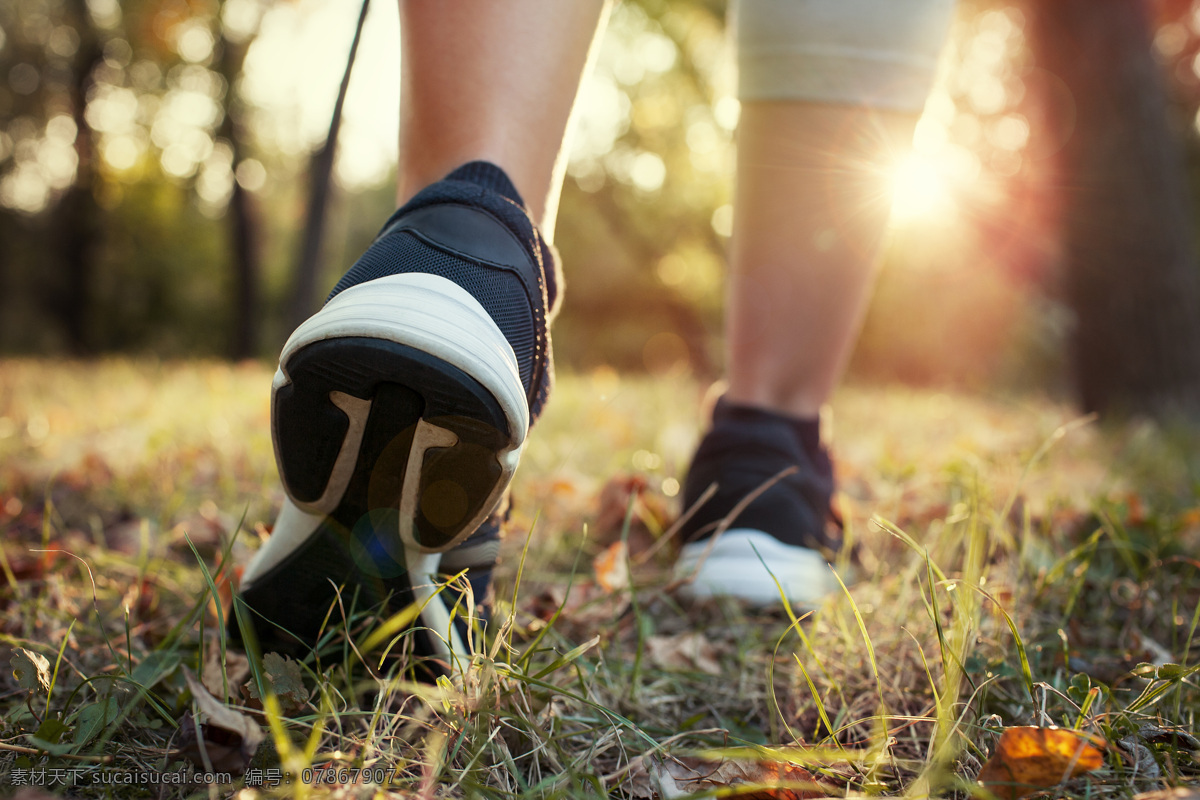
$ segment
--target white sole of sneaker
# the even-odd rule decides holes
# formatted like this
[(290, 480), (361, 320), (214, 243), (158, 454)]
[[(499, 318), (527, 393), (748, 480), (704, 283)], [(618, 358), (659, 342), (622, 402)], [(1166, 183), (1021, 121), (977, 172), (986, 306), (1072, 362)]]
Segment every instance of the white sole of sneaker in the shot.
[(691, 543), (683, 547), (674, 568), (674, 579), (687, 581), (678, 590), (682, 597), (694, 599), (728, 596), (744, 600), (757, 607), (782, 606), (781, 590), (792, 605), (807, 608), (815, 607), (839, 588), (831, 567), (819, 553), (811, 549), (785, 544), (764, 532), (746, 528), (735, 528), (726, 531), (714, 542), (708, 539)]
[[(517, 466), (528, 431), (529, 410), (515, 355), (503, 334), (478, 301), (458, 285), (440, 276), (412, 273), (377, 279), (342, 291), (294, 332), (284, 347), (273, 383), (272, 433), (286, 498), (273, 534), (246, 567), (241, 592), (286, 619), (293, 616), (284, 597), (296, 592), (295, 569), (305, 548), (336, 557), (337, 565), (327, 560), (304, 565), (307, 572), (331, 571), (330, 580), (356, 580), (336, 540), (330, 540), (329, 518), (337, 518), (346, 530), (361, 513), (375, 507), (366, 495), (382, 483), (394, 513), (393, 534), (381, 527), (375, 543), (386, 553), (385, 561), (407, 570), (412, 600), (422, 606), (421, 621), (430, 631), (434, 649), (447, 656), (464, 652), (435, 584), (439, 558), (477, 529), (499, 502)], [(280, 396), (297, 391), (293, 378), (299, 368), (306, 382), (304, 406), (291, 405), (280, 420)], [(458, 475), (456, 464), (487, 466), (465, 487), (450, 479)], [(432, 491), (450, 499), (451, 514), (428, 499)], [(304, 615), (323, 614), (324, 597), (313, 599)], [(327, 444), (312, 460), (305, 455), (308, 443)], [(375, 392), (382, 385), (397, 387), (389, 397)], [(300, 449), (285, 453), (280, 446), (283, 439)], [(425, 521), (424, 534), (416, 528), (418, 516)], [(446, 453), (460, 457), (447, 467)], [(380, 443), (404, 450), (377, 450)], [(384, 456), (388, 466), (370, 466)], [(466, 405), (454, 405), (461, 391)], [(309, 465), (324, 465), (306, 474)]]

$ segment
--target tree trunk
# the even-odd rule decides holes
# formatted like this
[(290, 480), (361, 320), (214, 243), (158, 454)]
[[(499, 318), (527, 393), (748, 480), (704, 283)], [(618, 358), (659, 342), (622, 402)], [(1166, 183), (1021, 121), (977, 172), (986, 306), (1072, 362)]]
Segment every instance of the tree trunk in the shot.
[[(261, 314), (259, 289), (261, 268), (260, 235), (260, 220), (255, 197), (235, 180), (227, 210), (229, 255), (233, 269), (233, 323), (229, 354), (233, 360), (252, 358), (257, 354)], [(228, 87), (223, 120), (217, 134), (228, 142), (232, 152), (232, 167), (235, 173), (245, 157), (244, 130), (237, 118), (239, 110), (233, 91), (254, 34), (241, 41), (233, 41), (223, 33), (221, 39), (221, 55), (218, 67)]]
[(53, 237), (50, 250), (57, 251), (61, 267), (61, 282), (52, 294), (49, 303), (52, 315), (58, 318), (65, 334), (69, 350), (75, 355), (87, 355), (93, 348), (88, 322), (91, 311), (91, 292), (98, 240), (100, 236), (99, 209), (95, 200), (95, 136), (86, 118), (87, 94), (92, 85), (92, 74), (103, 58), (99, 37), (83, 0), (74, 0), (69, 7), (77, 22), (75, 29), (80, 36), (80, 43), (73, 61), (69, 90), (71, 113), (76, 126), (75, 150), (77, 158), (76, 176), (53, 212), (50, 230)]
[(1152, 52), (1148, 4), (1140, 0), (1044, 0), (1035, 4), (1030, 41), (1038, 64), (1061, 79), (1073, 100), (1049, 108), (1052, 123), (1066, 140), (1055, 165), (1062, 193), (1067, 297), (1077, 317), (1073, 345), (1077, 387), (1085, 410), (1160, 416), (1181, 413), (1200, 418), (1200, 274), (1193, 249), (1191, 209), (1182, 147), (1169, 128), (1164, 80)]
[(333, 113), (326, 141), (312, 157), (310, 164), (309, 184), (310, 189), (300, 250), (298, 257), (288, 318), (289, 330), (298, 326), (317, 309), (316, 284), (325, 230), (325, 223), (331, 185), (331, 176), (344, 103), (363, 28), (371, 0), (363, 0), (362, 6)]
[[(251, 359), (257, 354), (260, 308), (259, 285), (260, 263), (259, 230), (259, 219), (254, 196), (235, 181), (227, 212), (230, 216), (230, 251), (234, 265), (233, 308), (235, 316), (229, 354), (233, 360)], [(238, 148), (234, 146), (236, 164)]]

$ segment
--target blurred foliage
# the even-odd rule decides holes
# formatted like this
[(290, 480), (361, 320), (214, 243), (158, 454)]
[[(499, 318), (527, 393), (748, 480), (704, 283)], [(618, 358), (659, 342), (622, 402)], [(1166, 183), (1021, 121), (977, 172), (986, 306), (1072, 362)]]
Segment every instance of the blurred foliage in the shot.
[[(263, 17), (280, 10), (299, 18), (323, 0), (283, 4), (260, 0), (11, 0), (0, 5), (0, 351), (54, 353), (71, 346), (59, 297), (70, 290), (56, 240), (63, 232), (54, 215), (93, 145), (96, 153), (87, 189), (99, 214), (82, 322), (88, 350), (210, 355), (226, 353), (234, 325), (234, 281), (225, 215), (235, 180), (257, 197), (263, 256), (260, 355), (271, 358), (286, 333), (282, 320), (296, 249), (308, 153), (279, 143), (278, 129), (294, 129), (294, 117), (241, 100), (240, 80), (222, 75), (222, 47), (249, 45), (251, 64)], [(733, 196), (734, 136), (738, 110), (722, 0), (630, 0), (616, 5), (593, 72), (583, 87), (557, 235), (570, 289), (555, 334), (560, 363), (569, 367), (690, 371), (705, 379), (719, 375), (725, 249)], [(1061, 372), (1061, 344), (1069, 321), (1056, 297), (1055, 207), (1039, 167), (1058, 147), (1038, 124), (1044, 103), (1069, 102), (1031, 58), (1022, 35), (1032, 0), (964, 0), (907, 168), (917, 183), (899, 194), (900, 217), (853, 368), (861, 375), (931, 382), (1054, 384)], [(322, 286), (331, 285), (367, 244), (394, 205), (385, 163), (371, 185), (345, 181), (333, 208)], [(1161, 31), (1156, 44), (1177, 87), (1180, 127), (1195, 145), (1193, 117), (1200, 98), (1194, 65), (1199, 19), (1190, 0), (1159, 3)], [(252, 124), (238, 164), (222, 123), (228, 113)], [(84, 87), (83, 132), (72, 104), (72, 87)], [(93, 62), (80, 55), (90, 42), (98, 49)]]

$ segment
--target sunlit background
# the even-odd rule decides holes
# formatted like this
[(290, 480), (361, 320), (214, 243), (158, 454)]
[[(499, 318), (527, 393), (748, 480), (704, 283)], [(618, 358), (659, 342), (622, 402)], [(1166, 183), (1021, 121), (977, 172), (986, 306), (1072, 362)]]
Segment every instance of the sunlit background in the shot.
[[(273, 354), (287, 331), (311, 154), (325, 139), (359, 8), (342, 0), (88, 1), (84, 20), (63, 0), (14, 0), (0, 8), (0, 349), (7, 353), (127, 352), (169, 355)], [(916, 130), (912, 152), (879, 169), (880, 190), (891, 193), (893, 213), (882, 277), (852, 371), (860, 377), (932, 382), (1058, 385), (1068, 317), (1058, 296), (1054, 201), (1043, 167), (1061, 143), (1039, 120), (1049, 104), (1070, 102), (1030, 54), (1022, 3), (972, 0), (962, 2), (936, 85)], [(583, 86), (558, 231), (570, 289), (555, 341), (563, 368), (720, 373), (724, 251), (732, 224), (734, 137), (739, 111), (721, 0), (629, 0), (615, 7), (595, 71)], [(322, 293), (359, 254), (391, 209), (398, 121), (399, 35), (395, 2), (372, 2), (349, 88), (334, 168), (335, 185), (318, 283)], [(1180, 86), (1197, 83), (1193, 52), (1200, 18), (1189, 10), (1161, 21), (1155, 46)], [(87, 275), (63, 274), (53, 266), (67, 240), (62, 228), (87, 217)], [(247, 260), (234, 275), (232, 202), (236, 186), (249, 202), (238, 218), (248, 231)], [(85, 213), (68, 201), (74, 186), (95, 205)]]

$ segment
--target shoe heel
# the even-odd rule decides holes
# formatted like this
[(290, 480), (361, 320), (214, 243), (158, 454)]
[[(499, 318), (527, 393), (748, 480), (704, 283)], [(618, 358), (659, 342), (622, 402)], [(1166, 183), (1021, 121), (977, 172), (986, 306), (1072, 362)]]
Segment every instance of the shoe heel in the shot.
[(331, 515), (350, 528), (367, 511), (389, 508), (400, 511), (399, 539), (388, 548), (412, 547), (421, 552), (440, 552), (456, 545), (488, 517), (512, 478), (528, 428), (528, 407), (510, 346), (477, 301), (454, 283), (433, 275), (411, 274), (387, 277), (343, 292), (297, 330), (284, 349), (272, 392), (272, 428), (280, 474), (289, 497), (305, 513)]

